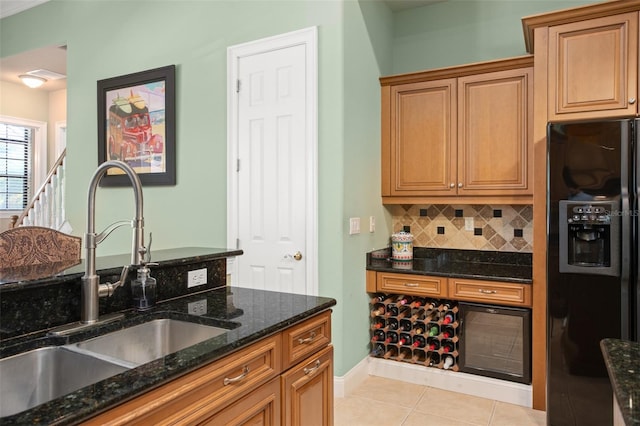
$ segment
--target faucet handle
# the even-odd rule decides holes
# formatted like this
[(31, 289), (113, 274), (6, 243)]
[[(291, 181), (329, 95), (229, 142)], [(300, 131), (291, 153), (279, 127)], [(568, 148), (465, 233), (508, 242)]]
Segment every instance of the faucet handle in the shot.
[(140, 255), (143, 264), (149, 264), (151, 260), (151, 250), (152, 238), (152, 234), (150, 231), (149, 236), (149, 242), (148, 247), (146, 247), (142, 246), (138, 248), (138, 251)]

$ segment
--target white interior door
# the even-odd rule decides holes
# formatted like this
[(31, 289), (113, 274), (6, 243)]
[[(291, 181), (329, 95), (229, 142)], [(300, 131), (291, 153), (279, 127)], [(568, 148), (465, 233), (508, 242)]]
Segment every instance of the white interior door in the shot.
[(315, 55), (308, 44), (295, 37), (293, 33), (244, 45), (245, 53), (240, 55), (241, 47), (234, 50), (237, 56), (233, 58), (235, 79), (235, 105), (231, 105), (236, 114), (230, 152), (236, 154), (235, 162), (230, 158), (232, 180), (230, 200), (236, 211), (230, 211), (230, 229), (229, 242), (245, 252), (231, 263), (232, 285), (304, 294), (316, 294), (315, 271), (316, 266), (315, 231), (316, 227), (315, 152), (315, 92), (309, 89), (309, 66), (315, 66), (315, 60), (310, 64), (309, 57)]

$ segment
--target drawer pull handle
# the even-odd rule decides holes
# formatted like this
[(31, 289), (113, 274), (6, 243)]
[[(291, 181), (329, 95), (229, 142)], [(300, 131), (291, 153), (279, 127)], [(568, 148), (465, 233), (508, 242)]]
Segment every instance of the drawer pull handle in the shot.
[(479, 289), (479, 292), (485, 294), (495, 294), (498, 292), (495, 290), (491, 290)]
[(225, 378), (223, 382), (225, 386), (242, 380), (247, 376), (249, 372), (249, 368), (248, 366), (244, 366), (242, 374), (233, 378)]
[(299, 344), (303, 344), (310, 343), (315, 339), (316, 335), (315, 331), (313, 331), (310, 333), (310, 337), (304, 339), (300, 338), (298, 340)]
[(318, 358), (314, 364), (314, 366), (310, 368), (304, 368), (303, 370), (305, 375), (309, 375), (314, 373), (320, 366), (320, 361)]
[(404, 283), (404, 286), (407, 287), (419, 287), (419, 284), (417, 283)]

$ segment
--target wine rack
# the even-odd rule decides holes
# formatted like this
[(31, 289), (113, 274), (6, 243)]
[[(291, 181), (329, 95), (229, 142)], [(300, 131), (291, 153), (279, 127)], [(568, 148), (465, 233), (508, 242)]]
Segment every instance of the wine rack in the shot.
[(460, 321), (458, 304), (452, 301), (400, 295), (375, 294), (370, 303), (371, 323), (371, 356), (455, 371), (458, 371), (458, 361), (459, 329)]

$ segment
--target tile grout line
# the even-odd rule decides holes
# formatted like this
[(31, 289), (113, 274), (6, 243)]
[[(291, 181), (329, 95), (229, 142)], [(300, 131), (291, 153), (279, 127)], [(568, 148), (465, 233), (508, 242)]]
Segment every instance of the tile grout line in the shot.
[(497, 403), (494, 399), (491, 412), (487, 426), (491, 426), (491, 425), (493, 421), (494, 416), (497, 404)]
[(426, 392), (427, 392), (428, 386), (424, 385), (421, 387), (423, 387), (422, 391), (414, 404), (406, 415), (402, 420), (400, 423), (400, 426), (404, 425), (409, 416), (415, 412), (415, 410), (419, 403), (422, 399)]

